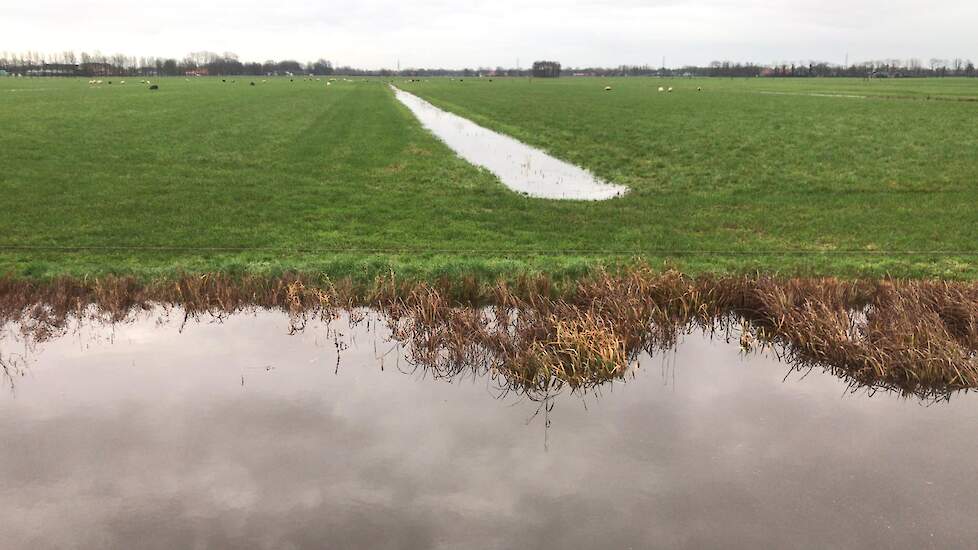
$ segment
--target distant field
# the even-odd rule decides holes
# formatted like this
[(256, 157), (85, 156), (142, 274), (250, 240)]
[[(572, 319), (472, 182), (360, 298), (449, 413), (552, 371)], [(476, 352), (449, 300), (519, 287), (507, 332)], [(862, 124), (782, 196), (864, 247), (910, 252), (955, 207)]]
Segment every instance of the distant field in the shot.
[[(217, 271), (271, 273), (293, 270), (364, 278), (393, 269), (407, 276), (465, 275), (496, 276), (531, 270), (571, 276), (596, 266), (643, 260), (695, 272), (774, 272), (800, 274), (977, 278), (978, 249), (978, 102), (978, 80), (951, 79), (902, 81), (804, 80), (515, 79), (440, 79), (400, 86), (441, 107), (508, 134), (633, 189), (626, 197), (597, 204), (528, 199), (507, 190), (492, 176), (461, 161), (417, 123), (380, 80), (333, 83), (282, 78), (263, 81), (237, 77), (234, 84), (217, 79), (159, 79), (160, 90), (152, 93), (134, 79), (93, 88), (84, 79), (0, 79), (0, 272), (36, 278), (124, 273), (147, 277), (184, 272)], [(834, 94), (876, 96), (869, 99), (823, 96)], [(673, 94), (656, 93), (658, 86), (675, 87)]]

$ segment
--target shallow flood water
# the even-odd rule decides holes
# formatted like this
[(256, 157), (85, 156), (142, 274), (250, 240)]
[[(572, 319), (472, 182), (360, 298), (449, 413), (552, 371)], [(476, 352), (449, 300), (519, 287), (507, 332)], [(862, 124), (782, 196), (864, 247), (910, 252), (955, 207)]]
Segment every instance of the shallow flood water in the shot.
[(468, 162), (487, 169), (494, 174), (511, 190), (539, 198), (585, 200), (605, 200), (623, 195), (628, 191), (627, 187), (604, 182), (586, 170), (555, 158), (540, 150), (530, 147), (515, 139), (480, 126), (469, 120), (443, 110), (408, 92), (392, 87), (397, 99), (409, 109), (425, 127)]
[(354, 327), (343, 318), (329, 325), (314, 323), (292, 335), (286, 313), (262, 312), (191, 323), (161, 322), (158, 310), (127, 324), (84, 327), (27, 351), (8, 334), (1, 347), (12, 376), (0, 400), (0, 517), (4, 548), (540, 548), (757, 547), (922, 548), (968, 547), (978, 536), (974, 517), (978, 500), (978, 402), (973, 394), (957, 394), (947, 402), (926, 403), (885, 393), (847, 392), (846, 383), (825, 372), (794, 373), (771, 357), (743, 355), (736, 344), (694, 333), (666, 355), (644, 357), (627, 381), (607, 384), (584, 396), (565, 392), (545, 405), (499, 390), (495, 382), (476, 374), (444, 379), (411, 367), (383, 324), (371, 315)]

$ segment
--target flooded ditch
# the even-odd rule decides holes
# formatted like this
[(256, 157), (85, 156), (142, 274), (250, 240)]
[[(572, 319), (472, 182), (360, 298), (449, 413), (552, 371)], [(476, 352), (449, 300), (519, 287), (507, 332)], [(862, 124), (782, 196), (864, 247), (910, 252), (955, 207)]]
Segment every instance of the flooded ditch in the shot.
[(480, 126), (469, 120), (441, 109), (414, 95), (392, 86), (396, 98), (410, 110), (424, 126), (461, 157), (473, 164), (487, 169), (499, 178), (503, 184), (514, 191), (538, 198), (580, 200), (604, 200), (617, 197), (627, 193), (628, 187), (604, 182), (586, 170), (555, 158), (540, 150), (531, 147), (515, 139)]
[[(598, 277), (555, 299), (540, 280), (485, 289), (483, 305), (461, 305), (449, 289), (384, 281), (354, 301), (348, 291), (296, 279), (227, 283), (199, 277), (151, 289), (123, 280), (38, 286), (8, 282), (0, 294), (0, 362), (5, 383), (0, 402), (0, 522), (10, 547), (132, 547), (271, 548), (306, 547), (356, 548), (835, 547), (961, 547), (974, 540), (978, 402), (967, 384), (897, 385), (898, 377), (870, 378), (865, 355), (875, 348), (886, 361), (936, 360), (938, 336), (931, 314), (945, 320), (946, 338), (967, 350), (974, 317), (969, 285), (689, 279), (676, 274)], [(813, 311), (827, 323), (803, 328), (815, 342), (847, 326), (833, 346), (849, 346), (854, 366), (814, 359), (817, 346), (780, 330), (765, 314), (798, 323)], [(949, 369), (963, 369), (974, 355), (952, 359)], [(903, 346), (906, 329), (917, 344)]]

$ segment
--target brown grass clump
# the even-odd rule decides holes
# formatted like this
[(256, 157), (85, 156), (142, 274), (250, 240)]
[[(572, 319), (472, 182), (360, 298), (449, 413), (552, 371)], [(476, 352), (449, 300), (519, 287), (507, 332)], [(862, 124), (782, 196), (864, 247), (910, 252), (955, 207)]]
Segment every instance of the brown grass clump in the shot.
[(422, 283), (401, 280), (392, 274), (363, 289), (349, 282), (290, 275), (272, 278), (231, 278), (216, 274), (145, 284), (126, 278), (88, 280), (62, 279), (42, 283), (0, 278), (0, 324), (16, 323), (38, 341), (63, 332), (68, 319), (88, 317), (119, 323), (134, 313), (155, 306), (180, 309), (188, 316), (208, 315), (223, 316), (258, 307), (287, 311), (298, 330), (308, 318), (335, 319), (339, 310), (367, 306), (376, 308), (390, 325), (394, 338), (408, 344), (410, 361), (440, 377), (473, 371), (496, 377), (502, 387), (540, 396), (564, 386), (581, 391), (624, 376), (641, 351), (652, 352), (674, 346), (681, 335), (695, 329), (714, 331), (742, 327), (741, 345), (747, 350), (772, 346), (797, 367), (822, 366), (865, 386), (892, 388), (924, 396), (978, 387), (978, 284), (937, 281), (846, 281), (835, 279), (785, 279), (769, 277), (689, 277), (679, 273), (636, 269), (616, 274), (601, 273), (559, 289), (546, 277), (528, 277), (507, 283), (484, 284), (473, 278)]

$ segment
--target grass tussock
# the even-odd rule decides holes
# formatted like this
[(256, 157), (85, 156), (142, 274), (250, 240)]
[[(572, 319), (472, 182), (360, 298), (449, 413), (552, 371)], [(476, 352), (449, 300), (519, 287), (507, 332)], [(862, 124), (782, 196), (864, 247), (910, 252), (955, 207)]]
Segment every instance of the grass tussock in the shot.
[(782, 279), (770, 277), (689, 277), (674, 271), (661, 273), (641, 267), (620, 273), (602, 273), (568, 285), (558, 285), (544, 277), (530, 277), (507, 283), (484, 283), (471, 279), (418, 282), (399, 280), (393, 273), (366, 287), (296, 275), (267, 278), (232, 278), (216, 274), (145, 284), (126, 277), (90, 280), (62, 279), (41, 283), (10, 278), (0, 279), (0, 324), (16, 323), (38, 341), (64, 332), (70, 319), (88, 317), (109, 322), (122, 322), (135, 312), (157, 306), (180, 309), (188, 317), (203, 315), (225, 316), (257, 307), (288, 311), (298, 329), (312, 316), (328, 321), (364, 305), (375, 308), (387, 322), (395, 339), (408, 344), (409, 360), (440, 376), (454, 376), (474, 369), (497, 378), (505, 386), (538, 397), (560, 386), (582, 391), (625, 376), (640, 353), (669, 349), (689, 330), (739, 331), (744, 351), (772, 348), (795, 367), (822, 366), (859, 384), (928, 396), (978, 387), (978, 284), (940, 281), (850, 281), (835, 279)]

